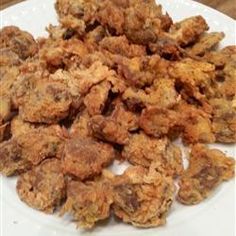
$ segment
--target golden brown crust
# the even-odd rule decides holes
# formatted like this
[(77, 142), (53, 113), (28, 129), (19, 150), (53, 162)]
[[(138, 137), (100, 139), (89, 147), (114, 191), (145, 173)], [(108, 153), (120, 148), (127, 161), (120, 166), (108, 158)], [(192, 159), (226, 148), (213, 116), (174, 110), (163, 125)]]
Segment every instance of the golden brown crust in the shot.
[(62, 161), (63, 168), (63, 172), (77, 177), (82, 180), (98, 175), (102, 172), (102, 169), (110, 164), (115, 157), (115, 153), (113, 148), (111, 145), (99, 142), (96, 141), (90, 138), (81, 137), (77, 136), (67, 141), (65, 145), (64, 152), (63, 163)]
[(94, 227), (95, 223), (98, 221), (104, 220), (110, 216), (110, 207), (113, 201), (112, 189), (110, 181), (105, 179), (106, 180), (99, 180), (83, 182), (75, 181), (70, 181), (67, 185), (67, 199), (62, 209), (61, 214), (69, 213), (73, 215), (73, 220), (76, 222), (77, 226), (88, 229)]
[(17, 183), (17, 191), (19, 196), (21, 200), (31, 207), (48, 213), (52, 213), (57, 207), (61, 205), (62, 201), (65, 197), (65, 186), (66, 188), (64, 177), (61, 171), (61, 162), (56, 159), (48, 159), (43, 162), (38, 166), (20, 176)]
[(188, 169), (184, 172), (180, 179), (179, 184), (180, 189), (178, 193), (177, 200), (184, 204), (189, 205), (196, 204), (200, 202), (209, 196), (216, 187), (223, 181), (228, 180), (234, 176), (234, 172), (235, 162), (232, 158), (228, 158), (224, 153), (216, 149), (209, 149), (202, 145), (198, 144), (193, 146), (190, 156), (189, 165)]
[(163, 176), (154, 169), (148, 170), (140, 166), (130, 167), (125, 171), (123, 175), (115, 177), (113, 186), (114, 190), (114, 202), (113, 207), (115, 215), (122, 219), (125, 222), (133, 224), (134, 226), (146, 228), (165, 224), (167, 212), (168, 212), (173, 200), (174, 188), (173, 182), (171, 178)]

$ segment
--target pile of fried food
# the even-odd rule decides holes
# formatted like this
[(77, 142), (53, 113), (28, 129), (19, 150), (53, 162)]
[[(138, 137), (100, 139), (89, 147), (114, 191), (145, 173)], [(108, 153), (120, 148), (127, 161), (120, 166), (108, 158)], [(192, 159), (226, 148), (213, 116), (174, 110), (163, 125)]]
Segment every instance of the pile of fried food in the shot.
[[(188, 205), (199, 203), (208, 197), (218, 185), (234, 176), (235, 161), (217, 149), (210, 149), (204, 144), (217, 142), (224, 143), (236, 143), (236, 105), (235, 101), (236, 81), (236, 46), (229, 46), (221, 50), (215, 50), (215, 46), (223, 39), (225, 33), (207, 32), (209, 27), (202, 16), (194, 16), (175, 23), (168, 14), (164, 14), (160, 5), (156, 5), (155, 0), (57, 0), (55, 5), (59, 18), (59, 26), (48, 26), (49, 37), (35, 40), (30, 34), (14, 26), (4, 27), (0, 33), (1, 67), (0, 92), (0, 172), (6, 176), (18, 175), (17, 190), (20, 199), (33, 208), (49, 213), (59, 209), (61, 215), (70, 213), (79, 227), (92, 228), (98, 221), (108, 218), (113, 214), (125, 222), (138, 227), (153, 227), (165, 224), (167, 215), (175, 198), (181, 203)], [(130, 162), (130, 166), (122, 175), (116, 175), (106, 169), (114, 160)], [(184, 144), (190, 146), (189, 166), (184, 170), (181, 149), (172, 142), (180, 137)]]

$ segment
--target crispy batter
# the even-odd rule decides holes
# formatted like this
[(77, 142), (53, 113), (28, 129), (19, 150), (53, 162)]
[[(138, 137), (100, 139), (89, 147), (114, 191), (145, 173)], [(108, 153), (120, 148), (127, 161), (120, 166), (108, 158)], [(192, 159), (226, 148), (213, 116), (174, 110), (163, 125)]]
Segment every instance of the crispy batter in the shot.
[(23, 159), (22, 156), (22, 150), (15, 139), (13, 139), (0, 143), (0, 172), (5, 175), (8, 176), (14, 175), (22, 172), (30, 168), (31, 164), (27, 159)]
[(23, 60), (29, 57), (32, 57), (36, 53), (38, 48), (37, 44), (34, 39), (29, 33), (25, 31), (21, 31), (18, 27), (12, 26), (8, 26), (1, 29), (0, 34), (0, 48), (9, 48), (11, 51), (16, 53)]
[(196, 204), (200, 202), (209, 196), (218, 185), (223, 181), (228, 180), (234, 176), (234, 172), (235, 162), (232, 158), (228, 158), (224, 153), (216, 149), (209, 149), (202, 145), (198, 144), (193, 146), (190, 157), (188, 169), (183, 173), (179, 182), (179, 190), (177, 200), (184, 204), (189, 205)]
[(110, 216), (110, 208), (113, 201), (112, 190), (111, 183), (107, 180), (95, 180), (94, 182), (90, 181), (84, 182), (74, 181), (70, 181), (67, 185), (67, 200), (62, 210), (62, 214), (69, 212), (68, 213), (72, 214), (74, 220), (79, 227), (86, 228), (88, 229), (93, 227), (97, 221), (104, 220)]
[(194, 45), (188, 49), (186, 50), (192, 55), (198, 55), (202, 56), (203, 55), (208, 51), (218, 44), (224, 37), (224, 33), (222, 32), (210, 32), (212, 33), (207, 33), (202, 35)]
[(122, 145), (127, 143), (128, 142), (129, 134), (126, 127), (124, 127), (119, 123), (115, 120), (109, 117), (105, 117), (101, 115), (97, 115), (92, 117), (89, 122), (89, 126), (93, 135), (94, 136), (105, 141), (106, 141)]
[(31, 207), (48, 213), (52, 213), (57, 207), (61, 205), (62, 201), (65, 197), (65, 186), (66, 188), (64, 177), (61, 170), (61, 162), (56, 159), (48, 159), (43, 162), (38, 166), (35, 167), (31, 170), (25, 173), (20, 176), (17, 182), (17, 191), (19, 196), (21, 200)]
[(78, 136), (74, 137), (66, 142), (64, 150), (63, 165), (63, 169), (64, 173), (73, 175), (77, 177), (82, 180), (92, 177), (101, 173), (103, 168), (109, 165), (115, 157), (115, 153), (113, 147), (108, 144), (98, 142), (90, 138), (82, 137)]
[(140, 127), (144, 130), (146, 134), (151, 135), (157, 138), (158, 138), (162, 137), (166, 135), (171, 136), (171, 135), (177, 127), (179, 125), (180, 119), (180, 114), (173, 110), (171, 110), (163, 108), (155, 107), (150, 107), (152, 108), (148, 108), (144, 109), (141, 115), (139, 122)]
[(178, 99), (178, 94), (174, 86), (175, 85), (174, 80), (171, 80), (166, 78), (163, 78), (155, 80), (154, 79), (153, 86), (144, 90), (142, 89), (127, 88), (122, 97), (124, 101), (131, 105), (133, 103), (132, 107), (133, 106), (135, 106), (135, 103), (142, 107), (157, 106), (162, 108), (166, 108), (171, 107), (177, 103)]
[(125, 158), (130, 162), (135, 165), (140, 165), (146, 167), (150, 167), (152, 162), (159, 162), (164, 170), (166, 175), (171, 176), (176, 176), (181, 174), (183, 170), (183, 167), (180, 149), (176, 146), (170, 143), (167, 138), (159, 139), (153, 138), (148, 136), (144, 133), (140, 133), (138, 134), (134, 134), (131, 136), (127, 145), (125, 145), (122, 155)]
[(134, 113), (129, 111), (122, 102), (118, 101), (114, 106), (115, 106), (113, 111), (111, 113), (110, 117), (113, 119), (123, 127), (128, 130), (131, 131), (137, 130), (139, 126), (138, 123), (138, 115)]
[(70, 133), (72, 137), (80, 136), (82, 137), (86, 137), (90, 136), (88, 125), (90, 117), (87, 111), (86, 110), (82, 112), (78, 114), (78, 115), (74, 120), (73, 124), (72, 124), (70, 129)]
[(236, 141), (236, 108), (234, 104), (233, 105), (234, 101), (228, 101), (224, 99), (220, 99), (215, 98), (217, 99), (211, 99), (210, 102), (213, 108), (213, 120), (212, 124), (214, 135), (215, 133), (216, 141), (224, 143), (235, 143)]
[(25, 121), (43, 123), (49, 123), (47, 124), (55, 123), (63, 119), (68, 116), (70, 106), (72, 102), (71, 96), (67, 89), (62, 83), (45, 81), (38, 81), (36, 88), (29, 91), (27, 95), (25, 96), (23, 104), (19, 108), (20, 114)]
[(121, 36), (117, 37), (105, 37), (99, 44), (101, 47), (102, 48), (109, 51), (114, 54), (118, 54), (129, 58), (142, 56), (146, 55), (146, 51), (144, 46), (142, 46), (134, 44), (130, 44), (126, 37), (124, 36)]
[(194, 143), (214, 143), (215, 141), (215, 136), (214, 136), (211, 124), (210, 115), (206, 113), (200, 109), (198, 109), (194, 106), (182, 103), (178, 106), (177, 110), (180, 115), (181, 113), (180, 125), (182, 128), (183, 133), (182, 134), (182, 138), (184, 142), (189, 144)]
[(172, 25), (170, 29), (170, 33), (167, 35), (171, 38), (175, 40), (178, 44), (182, 46), (186, 46), (196, 41), (202, 33), (209, 29), (209, 28), (205, 20), (202, 16), (194, 16), (185, 19)]
[(123, 175), (115, 177), (114, 184), (114, 202), (113, 207), (115, 215), (122, 219), (125, 222), (133, 224), (135, 226), (144, 228), (157, 226), (162, 225), (166, 223), (166, 216), (168, 212), (173, 200), (174, 190), (173, 180), (159, 173), (154, 169), (148, 170), (140, 166), (130, 167), (125, 171)]
[(204, 94), (209, 94), (213, 93), (212, 90), (211, 85), (215, 75), (214, 73), (215, 67), (211, 64), (194, 60), (188, 58), (188, 59), (181, 60), (183, 61), (173, 63), (169, 68), (169, 73), (171, 77), (175, 78), (177, 86), (178, 86), (180, 90), (181, 90), (189, 96), (194, 98), (200, 100), (206, 95)]
[(111, 84), (107, 81), (104, 81), (99, 84), (96, 85), (91, 88), (89, 93), (85, 96), (84, 101), (84, 103), (86, 107), (89, 114), (89, 115), (93, 116), (94, 115), (100, 115), (105, 107), (106, 102), (108, 98), (109, 92), (111, 88)]

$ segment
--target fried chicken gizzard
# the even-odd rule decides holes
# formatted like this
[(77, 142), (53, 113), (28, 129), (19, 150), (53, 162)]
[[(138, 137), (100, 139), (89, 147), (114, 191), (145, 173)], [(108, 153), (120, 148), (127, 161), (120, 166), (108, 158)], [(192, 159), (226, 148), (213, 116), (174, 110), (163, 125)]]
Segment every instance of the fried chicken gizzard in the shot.
[[(96, 223), (115, 216), (125, 223), (144, 228), (155, 227), (165, 224), (176, 194), (175, 181), (179, 185), (176, 200), (185, 205), (197, 204), (210, 197), (219, 185), (234, 177), (235, 160), (216, 149), (209, 149), (206, 144), (217, 142), (231, 144), (236, 143), (236, 45), (231, 45), (219, 50), (216, 47), (225, 36), (223, 32), (210, 32), (206, 20), (201, 16), (193, 16), (176, 22), (153, 0), (56, 0), (55, 6), (58, 16), (58, 25), (49, 25), (47, 29), (49, 36), (35, 40), (31, 34), (14, 26), (3, 27), (0, 31), (0, 173), (6, 176), (18, 176), (16, 189), (20, 199), (30, 207), (48, 213), (59, 211), (60, 215), (70, 214), (78, 227), (89, 229), (96, 226)], [(123, 174), (117, 175), (106, 170), (116, 159), (120, 161), (127, 161), (131, 166), (125, 170)], [(183, 152), (173, 141), (178, 138), (182, 139), (183, 143), (191, 148), (188, 167), (184, 170), (183, 161)]]

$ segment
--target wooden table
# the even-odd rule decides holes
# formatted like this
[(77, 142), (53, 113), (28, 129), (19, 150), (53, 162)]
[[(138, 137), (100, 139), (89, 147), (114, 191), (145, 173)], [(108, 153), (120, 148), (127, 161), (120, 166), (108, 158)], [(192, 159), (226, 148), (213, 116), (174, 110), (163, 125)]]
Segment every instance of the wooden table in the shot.
[[(195, 0), (198, 2), (202, 3), (211, 7), (226, 14), (231, 17), (235, 19), (236, 19), (236, 1), (234, 0)], [(13, 5), (22, 1), (24, 0), (0, 0), (0, 9), (3, 9), (9, 6)]]

